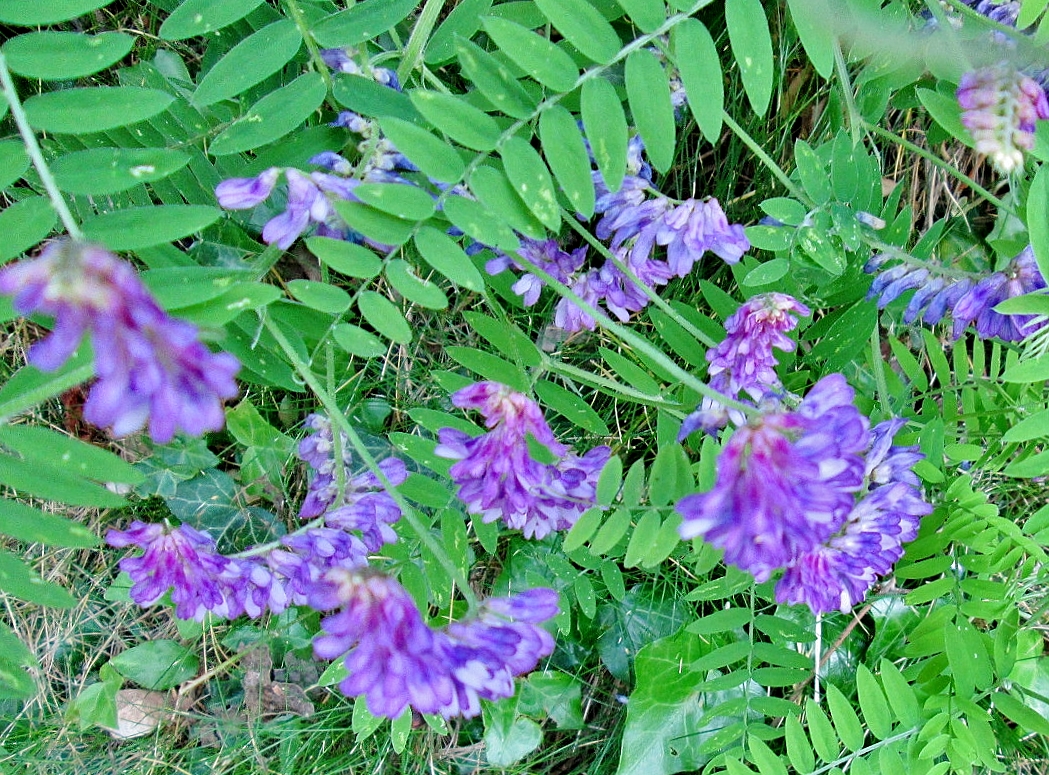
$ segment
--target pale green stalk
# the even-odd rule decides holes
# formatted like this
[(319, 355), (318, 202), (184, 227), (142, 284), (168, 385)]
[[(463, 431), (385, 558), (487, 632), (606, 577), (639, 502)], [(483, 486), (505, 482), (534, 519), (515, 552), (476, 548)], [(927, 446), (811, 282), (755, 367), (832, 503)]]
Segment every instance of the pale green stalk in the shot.
[(313, 67), (321, 76), (327, 88), (331, 90), (333, 83), (330, 71), (323, 59), (318, 46), (313, 36), (306, 19), (297, 0), (281, 0), (294, 22), (307, 48)]
[(430, 37), (439, 16), (444, 7), (446, 0), (427, 0), (414, 26), (403, 53), (401, 62), (397, 71), (398, 80), (402, 83), (406, 82), (407, 77), (418, 65), (422, 57), (423, 50)]
[(39, 144), (19, 99), (4, 55), (0, 51), (0, 86), (10, 108), (11, 114), (17, 126), (25, 148), (39, 176), (51, 203), (67, 232), (74, 240), (83, 240), (84, 236), (78, 223), (72, 214), (59, 188), (49, 167), (44, 158)]
[(722, 110), (722, 120), (730, 129), (769, 170), (794, 198), (811, 208), (816, 205), (805, 193), (783, 170), (771, 157), (732, 117), (727, 111)]

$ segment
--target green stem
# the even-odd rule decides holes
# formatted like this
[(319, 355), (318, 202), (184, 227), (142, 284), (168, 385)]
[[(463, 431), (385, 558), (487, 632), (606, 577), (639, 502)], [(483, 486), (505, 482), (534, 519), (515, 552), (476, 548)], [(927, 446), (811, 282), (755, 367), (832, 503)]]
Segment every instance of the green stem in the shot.
[(884, 365), (884, 361), (881, 350), (881, 342), (877, 325), (871, 335), (870, 345), (871, 349), (871, 367), (874, 375), (878, 393), (878, 403), (880, 404), (883, 417), (891, 417), (891, 410), (889, 406), (889, 394)]
[(794, 183), (778, 164), (768, 154), (731, 116), (727, 111), (723, 110), (722, 117), (724, 122), (748, 148), (770, 171), (792, 196), (812, 208), (815, 204), (798, 185)]
[(1015, 216), (1018, 215), (1005, 202), (961, 172), (929, 151), (877, 125), (865, 121), (864, 126), (866, 130), (897, 144), (909, 151), (932, 163), (979, 194), (1002, 211)]
[(443, 547), (435, 540), (430, 531), (403, 497), (394, 487), (379, 466), (375, 458), (367, 448), (338, 405), (336, 399), (321, 383), (310, 367), (300, 356), (280, 328), (270, 317), (266, 316), (263, 322), (304, 382), (313, 392), (329, 417), (333, 427), (333, 439), (339, 431), (346, 435), (354, 449), (400, 509), (402, 517), (416, 534), (421, 543), (427, 547), (457, 586), (472, 609), (479, 603), (464, 575), (451, 559)]
[(12, 116), (17, 126), (27, 152), (38, 174), (52, 205), (70, 237), (76, 240), (83, 240), (84, 236), (78, 223), (72, 214), (63, 196), (43, 155), (39, 144), (19, 99), (4, 55), (0, 52), (0, 86), (9, 105)]
[(333, 83), (330, 71), (323, 59), (318, 46), (313, 36), (307, 21), (297, 0), (281, 0), (283, 4), (294, 22), (307, 48), (311, 62), (314, 68), (321, 76), (330, 93)]
[(631, 398), (636, 402), (665, 408), (678, 409), (677, 405), (668, 402), (660, 396), (652, 396), (608, 378), (597, 375), (589, 371), (560, 362), (550, 358), (545, 366), (549, 371), (561, 374), (574, 380), (624, 396)]
[(398, 80), (403, 84), (407, 80), (407, 76), (417, 67), (422, 55), (423, 48), (430, 37), (439, 16), (444, 7), (446, 0), (427, 0), (414, 26), (408, 41), (405, 47), (401, 62), (397, 70)]
[(612, 261), (615, 265), (635, 286), (639, 288), (654, 305), (670, 316), (696, 339), (708, 347), (714, 347), (717, 343), (682, 316), (651, 287), (639, 279), (626, 263), (586, 229), (569, 213), (565, 212), (564, 220), (594, 248), (606, 258)]
[(853, 147), (858, 147), (862, 141), (861, 133), (864, 121), (856, 105), (854, 93), (850, 75), (841, 49), (840, 42), (836, 39), (834, 45), (835, 66), (840, 81), (849, 120), (849, 126)]

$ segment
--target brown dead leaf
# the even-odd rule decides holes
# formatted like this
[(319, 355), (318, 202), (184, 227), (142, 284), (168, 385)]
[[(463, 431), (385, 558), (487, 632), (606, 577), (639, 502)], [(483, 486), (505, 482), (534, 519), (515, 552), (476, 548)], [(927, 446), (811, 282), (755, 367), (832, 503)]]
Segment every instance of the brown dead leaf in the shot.
[(121, 689), (116, 692), (117, 729), (107, 728), (111, 736), (117, 739), (132, 739), (150, 734), (159, 726), (163, 724), (175, 723), (178, 718), (174, 708), (174, 699), (171, 692), (150, 691), (141, 689)]

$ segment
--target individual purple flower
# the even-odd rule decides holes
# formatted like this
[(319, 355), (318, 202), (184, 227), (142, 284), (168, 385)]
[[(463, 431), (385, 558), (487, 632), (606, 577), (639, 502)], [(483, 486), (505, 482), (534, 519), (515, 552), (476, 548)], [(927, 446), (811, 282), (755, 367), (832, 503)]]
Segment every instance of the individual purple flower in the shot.
[(369, 549), (360, 538), (343, 530), (327, 527), (312, 527), (280, 538), (280, 543), (284, 548), (274, 548), (267, 553), (266, 560), (272, 570), (285, 579), (285, 588), (290, 605), (305, 605), (309, 592), (327, 570), (338, 568), (356, 569), (367, 566)]
[[(789, 295), (778, 293), (756, 295), (738, 308), (725, 322), (726, 338), (706, 354), (710, 387), (731, 400), (744, 395), (756, 401), (780, 390), (781, 383), (775, 369), (777, 364), (774, 349), (792, 353), (797, 344), (785, 334), (797, 327), (798, 317), (812, 314), (809, 308)], [(730, 418), (740, 425), (744, 418), (731, 412), (712, 398), (705, 398), (700, 408), (685, 418), (678, 439), (683, 439), (699, 428), (712, 433), (726, 425)]]
[(685, 540), (699, 536), (725, 552), (725, 561), (748, 571), (761, 582), (802, 553), (814, 549), (842, 526), (863, 483), (864, 462), (862, 455), (869, 445), (869, 424), (853, 405), (853, 391), (840, 374), (833, 374), (818, 381), (795, 411), (773, 411), (734, 431), (718, 458), (716, 483), (710, 492), (686, 496), (675, 506), (684, 519), (679, 532)]
[(267, 199), (272, 193), (283, 170), (272, 166), (254, 178), (233, 178), (223, 181), (216, 186), (215, 193), (220, 206), (226, 209), (236, 210), (253, 208)]
[[(436, 455), (457, 461), (449, 471), (458, 488), (458, 494), (470, 513), (480, 515), (485, 523), (502, 519), (508, 527), (521, 530), (526, 538), (542, 538), (551, 532), (570, 528), (583, 511), (594, 504), (597, 478), (610, 455), (609, 447), (597, 447), (581, 457), (570, 454), (566, 446), (556, 441), (538, 406), (526, 396), (498, 383), (481, 382), (457, 391), (451, 399), (456, 406), (478, 410), (484, 417), (488, 433), (472, 438), (461, 430), (441, 428)], [(533, 458), (529, 448), (529, 440), (539, 443), (557, 460), (553, 463), (544, 463)]]
[(494, 276), (511, 267), (527, 272), (513, 285), (514, 292), (521, 296), (526, 307), (536, 304), (545, 282), (529, 271), (533, 267), (537, 267), (562, 283), (569, 284), (572, 278), (581, 268), (585, 262), (587, 250), (585, 246), (576, 249), (569, 253), (561, 249), (559, 244), (555, 239), (537, 240), (525, 237), (520, 240), (521, 244), (515, 255), (500, 253), (486, 263), (486, 272)]
[(170, 590), (178, 618), (201, 621), (207, 612), (225, 608), (226, 604), (218, 578), (231, 567), (231, 561), (217, 552), (215, 542), (206, 534), (184, 524), (172, 530), (160, 524), (150, 524), (134, 521), (125, 531), (109, 530), (105, 539), (109, 545), (119, 548), (134, 546), (144, 551), (144, 555), (122, 559), (118, 566), (131, 577), (132, 585), (129, 595), (140, 607), (154, 604)]
[[(315, 414), (308, 417), (305, 425), (315, 431), (299, 443), (299, 456), (316, 470), (300, 511), (300, 518), (311, 518), (323, 515), (325, 524), (330, 528), (359, 531), (362, 543), (370, 552), (378, 551), (382, 545), (396, 541), (397, 536), (390, 526), (401, 518), (401, 509), (372, 472), (352, 473), (355, 462), (349, 440), (345, 435), (341, 434), (342, 463), (344, 479), (342, 497), (339, 501), (339, 487), (334, 454), (334, 438), (330, 419)], [(386, 458), (378, 462), (380, 470), (392, 486), (401, 485), (407, 479), (407, 469), (403, 461), (396, 458)]]
[(337, 72), (354, 75), (358, 75), (369, 78), (379, 84), (400, 91), (401, 89), (399, 81), (395, 72), (386, 68), (374, 67), (369, 64), (361, 65), (350, 55), (357, 53), (352, 49), (322, 49), (320, 53), (323, 60), (328, 67)]
[(1020, 341), (1033, 332), (1044, 326), (1045, 320), (1037, 322), (1034, 315), (1007, 315), (995, 311), (994, 307), (1007, 299), (1046, 288), (1046, 282), (1039, 270), (1032, 248), (1028, 246), (1011, 261), (1003, 271), (994, 273), (981, 280), (954, 303), (952, 313), (954, 320), (953, 334), (957, 340), (970, 323), (974, 324), (978, 335), (983, 338), (996, 337), (1005, 341)]
[(730, 264), (736, 264), (750, 245), (740, 224), (728, 224), (727, 218), (716, 199), (712, 198), (705, 202), (694, 199), (687, 200), (663, 217), (662, 227), (656, 233), (656, 244), (667, 246), (667, 261), (676, 277), (685, 277), (708, 250), (714, 253)]
[(343, 658), (348, 675), (338, 686), (346, 696), (364, 696), (372, 714), (396, 718), (409, 706), (422, 713), (438, 713), (445, 717), (479, 715), (479, 699), (495, 700), (513, 695), (513, 677), (530, 671), (553, 650), (553, 638), (538, 625), (557, 613), (556, 593), (542, 588), (510, 598), (484, 601), (477, 615), (437, 631), (427, 625), (411, 597), (394, 579), (369, 570), (338, 569), (327, 572), (310, 594), (310, 605), (321, 610), (341, 609), (321, 621), (323, 633), (314, 639), (314, 654), (323, 659)]
[(1007, 65), (999, 65), (971, 71), (963, 75), (957, 93), (957, 98), (962, 109), (961, 121), (973, 136), (977, 152), (988, 156), (1000, 171), (1007, 174), (1023, 166), (1023, 152), (1033, 149), (1036, 120), (1049, 118), (1049, 102), (1041, 86), (1030, 77)]
[(39, 257), (9, 265), (0, 270), (0, 293), (14, 295), (13, 306), (21, 314), (40, 312), (55, 318), (54, 332), (30, 349), (29, 362), (48, 372), (58, 368), (77, 349), (85, 333), (91, 334), (97, 380), (90, 390), (84, 410), (84, 418), (120, 437), (146, 426), (155, 442), (168, 443), (179, 429), (193, 435), (220, 429), (224, 423), (223, 401), (239, 392), (234, 377), (240, 366), (232, 355), (211, 352), (199, 339), (197, 327), (167, 315), (130, 265), (100, 247), (67, 241), (49, 243)]
[(892, 440), (904, 421), (897, 419), (878, 424), (871, 432), (871, 445), (866, 456), (865, 476), (870, 488), (852, 509), (842, 528), (822, 544), (794, 559), (776, 585), (776, 600), (785, 604), (805, 603), (816, 615), (835, 610), (846, 612), (863, 600), (878, 578), (888, 574), (903, 554), (903, 545), (916, 537), (921, 516), (931, 513), (932, 507), (922, 497), (919, 480), (911, 468), (923, 457), (916, 446), (900, 447), (891, 445)]

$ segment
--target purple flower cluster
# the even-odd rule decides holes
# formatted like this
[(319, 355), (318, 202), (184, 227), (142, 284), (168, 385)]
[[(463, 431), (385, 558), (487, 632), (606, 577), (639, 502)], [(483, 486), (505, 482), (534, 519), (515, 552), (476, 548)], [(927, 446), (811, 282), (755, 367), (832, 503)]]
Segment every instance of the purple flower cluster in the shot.
[(922, 457), (914, 447), (893, 447), (890, 442), (903, 421), (884, 422), (873, 430), (853, 404), (854, 393), (840, 374), (832, 374), (817, 382), (795, 410), (771, 410), (735, 431), (717, 460), (717, 478), (713, 490), (684, 497), (675, 507), (684, 516), (680, 532), (684, 539), (700, 536), (725, 552), (725, 561), (750, 572), (759, 581), (767, 580), (776, 569), (787, 569), (776, 588), (777, 601), (788, 603), (804, 602), (816, 613), (849, 608), (862, 599), (878, 577), (887, 573), (902, 554), (902, 544), (914, 538), (920, 517), (931, 511), (910, 468)]
[(1007, 65), (999, 65), (968, 72), (962, 78), (956, 95), (962, 110), (961, 121), (974, 137), (976, 151), (989, 157), (1001, 172), (1007, 174), (1023, 166), (1023, 152), (1033, 149), (1036, 119), (1049, 119), (1049, 102), (1041, 86), (1032, 78)]
[(554, 647), (553, 637), (539, 625), (558, 612), (557, 593), (550, 589), (536, 588), (510, 597), (485, 600), (475, 615), (437, 630), (426, 623), (411, 597), (394, 579), (370, 570), (339, 569), (327, 572), (310, 597), (310, 605), (320, 610), (341, 609), (321, 621), (324, 632), (313, 641), (316, 656), (327, 659), (343, 658), (349, 675), (340, 683), (340, 691), (349, 696), (365, 696), (370, 713), (395, 719), (409, 706), (422, 713), (470, 717), (480, 714), (480, 699), (495, 700), (514, 695), (514, 677), (531, 671)]
[(358, 55), (357, 50), (352, 48), (321, 49), (320, 54), (325, 64), (335, 72), (360, 76), (368, 78), (381, 85), (386, 86), (397, 91), (401, 91), (401, 87), (395, 72), (386, 68), (374, 67), (369, 63), (361, 64), (354, 57)]
[[(300, 518), (314, 518), (322, 515), (326, 527), (338, 530), (357, 530), (367, 551), (377, 552), (383, 544), (395, 542), (397, 537), (390, 526), (400, 519), (402, 511), (373, 472), (354, 473), (354, 460), (348, 439), (343, 434), (340, 439), (342, 452), (343, 486), (340, 500), (338, 476), (334, 454), (334, 439), (330, 419), (314, 413), (307, 418), (306, 425), (314, 431), (299, 444), (299, 456), (314, 468), (315, 472), (300, 511)], [(406, 465), (399, 458), (387, 458), (379, 462), (379, 468), (391, 485), (398, 486), (407, 479)]]
[[(522, 247), (515, 256), (499, 254), (485, 266), (489, 274), (496, 275), (512, 266), (526, 272), (513, 287), (527, 307), (534, 304), (544, 283), (528, 271), (536, 266), (567, 286), (592, 307), (603, 303), (606, 309), (623, 322), (648, 305), (649, 299), (638, 284), (654, 289), (668, 283), (674, 277), (685, 277), (709, 250), (729, 263), (736, 263), (750, 246), (741, 225), (730, 224), (716, 199), (703, 200), (689, 199), (676, 205), (652, 187), (650, 167), (642, 160), (642, 144), (636, 136), (628, 146), (628, 173), (616, 193), (609, 190), (599, 171), (592, 172), (596, 196), (595, 212), (602, 216), (595, 228), (596, 237), (610, 241), (610, 249), (620, 264), (608, 258), (600, 266), (584, 270), (586, 248), (567, 253), (554, 240), (540, 241), (521, 238)], [(570, 333), (596, 327), (594, 318), (569, 299), (562, 299), (555, 310), (554, 325)], [(656, 246), (665, 248), (665, 260), (651, 257)]]
[[(570, 528), (585, 510), (594, 505), (597, 479), (611, 453), (607, 446), (598, 446), (579, 457), (556, 440), (538, 405), (526, 396), (498, 383), (481, 382), (457, 391), (451, 399), (456, 406), (478, 410), (484, 417), (488, 432), (473, 438), (458, 429), (441, 428), (436, 455), (458, 461), (450, 468), (450, 475), (458, 487), (458, 494), (470, 513), (480, 515), (485, 523), (501, 519), (508, 527), (521, 530), (526, 538), (542, 538), (552, 532)], [(530, 440), (542, 445), (557, 462), (547, 463), (536, 460), (529, 451)]]
[[(777, 362), (773, 351), (793, 352), (797, 345), (785, 334), (797, 326), (798, 316), (809, 316), (809, 308), (789, 295), (778, 293), (768, 293), (753, 297), (742, 305), (725, 322), (726, 338), (706, 353), (709, 386), (725, 397), (736, 399), (746, 396), (758, 403), (768, 395), (778, 393), (783, 387), (775, 370)], [(684, 420), (679, 436), (680, 441), (699, 428), (711, 434), (726, 426), (730, 419), (737, 424), (742, 424), (744, 417), (729, 411), (723, 404), (706, 397), (700, 407)]]
[(233, 355), (211, 352), (199, 339), (195, 325), (170, 317), (160, 306), (130, 265), (101, 247), (63, 240), (50, 243), (37, 258), (5, 266), (0, 272), (0, 293), (13, 296), (13, 306), (20, 314), (41, 313), (55, 317), (54, 331), (30, 350), (29, 361), (46, 372), (59, 368), (79, 346), (86, 332), (91, 336), (97, 380), (90, 390), (84, 410), (85, 419), (119, 437), (146, 427), (156, 443), (168, 443), (179, 430), (196, 436), (224, 425), (223, 400), (236, 396), (238, 390), (234, 377), (240, 367)]
[[(1032, 248), (1028, 246), (1009, 262), (1002, 271), (992, 273), (975, 282), (967, 278), (948, 277), (931, 264), (921, 264), (905, 261), (879, 274), (871, 285), (867, 299), (877, 298), (879, 308), (883, 308), (908, 290), (915, 291), (903, 314), (903, 322), (910, 324), (920, 317), (925, 324), (935, 325), (949, 312), (953, 318), (953, 336), (958, 339), (970, 324), (974, 324), (978, 335), (983, 338), (997, 337), (1006, 341), (1019, 341), (1044, 326), (1045, 321), (1037, 321), (1032, 315), (1007, 315), (996, 312), (993, 308), (1004, 300), (1045, 288), (1047, 283), (1039, 271)], [(864, 270), (873, 274), (892, 256), (879, 253), (868, 262)]]
[[(207, 611), (230, 619), (244, 613), (256, 618), (267, 609), (277, 613), (288, 606), (306, 604), (308, 593), (326, 571), (334, 568), (355, 569), (367, 565), (367, 555), (398, 539), (391, 527), (401, 516), (400, 509), (372, 472), (354, 474), (347, 468), (352, 459), (343, 444), (343, 492), (339, 495), (330, 422), (319, 415), (311, 415), (306, 424), (315, 432), (300, 442), (299, 456), (316, 470), (299, 516), (321, 518), (282, 538), (275, 546), (234, 556), (220, 554), (212, 537), (185, 524), (170, 530), (159, 524), (133, 523), (127, 531), (110, 530), (106, 540), (114, 547), (137, 546), (145, 554), (122, 560), (119, 566), (132, 577), (131, 598), (142, 606), (154, 604), (171, 588), (177, 617), (201, 620)], [(403, 461), (389, 457), (378, 464), (391, 485), (401, 484), (408, 475)]]

